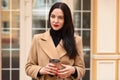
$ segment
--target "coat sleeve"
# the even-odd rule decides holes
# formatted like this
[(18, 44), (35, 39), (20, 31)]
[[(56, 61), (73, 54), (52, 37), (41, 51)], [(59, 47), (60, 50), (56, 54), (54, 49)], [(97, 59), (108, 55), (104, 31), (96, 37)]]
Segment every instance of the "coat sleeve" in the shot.
[(31, 46), (29, 52), (26, 65), (25, 66), (25, 70), (27, 75), (33, 78), (37, 79), (39, 77), (37, 76), (39, 71), (41, 68), (42, 67), (38, 66), (38, 62), (37, 59), (38, 61), (37, 52), (37, 41), (36, 37), (38, 36), (34, 36)]
[(78, 53), (77, 58), (76, 56), (74, 65), (77, 71), (77, 78), (74, 79), (77, 80), (78, 80), (83, 77), (85, 73), (85, 69), (84, 56), (83, 51), (82, 38), (78, 36), (77, 35), (76, 42), (76, 46)]

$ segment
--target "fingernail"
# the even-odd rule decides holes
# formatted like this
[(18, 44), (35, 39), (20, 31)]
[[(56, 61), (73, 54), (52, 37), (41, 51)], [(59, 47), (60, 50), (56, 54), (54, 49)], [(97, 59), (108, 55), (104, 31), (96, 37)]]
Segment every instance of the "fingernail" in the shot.
[(59, 73), (57, 72), (54, 74), (57, 75)]

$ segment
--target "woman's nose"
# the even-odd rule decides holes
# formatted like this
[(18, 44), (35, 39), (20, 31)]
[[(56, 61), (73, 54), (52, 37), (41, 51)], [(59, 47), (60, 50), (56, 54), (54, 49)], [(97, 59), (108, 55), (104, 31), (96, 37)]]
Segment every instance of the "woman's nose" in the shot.
[(53, 21), (58, 22), (58, 18), (54, 18), (56, 19)]

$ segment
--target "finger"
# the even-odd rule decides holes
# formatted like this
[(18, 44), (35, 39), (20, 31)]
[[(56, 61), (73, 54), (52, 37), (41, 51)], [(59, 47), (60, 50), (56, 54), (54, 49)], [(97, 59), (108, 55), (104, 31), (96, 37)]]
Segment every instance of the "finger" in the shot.
[(58, 70), (59, 73), (63, 73), (68, 72), (68, 69), (65, 68), (63, 69)]
[(58, 71), (58, 68), (54, 67), (47, 67), (48, 72), (55, 73), (55, 75)]
[(51, 67), (56, 67), (56, 65), (52, 63), (49, 63), (48, 66)]
[(47, 68), (43, 67), (40, 71), (41, 74), (47, 74), (48, 70), (47, 72)]
[(66, 67), (68, 65), (63, 64), (59, 64), (63, 67)]
[(47, 67), (44, 71), (45, 74), (55, 75), (53, 71), (48, 68)]
[(55, 64), (49, 63), (51, 64), (48, 64), (47, 68), (48, 68), (55, 71), (55, 70), (59, 70), (58, 69)]
[(53, 67), (48, 67), (46, 68), (47, 74), (57, 75), (58, 73), (58, 69)]
[(55, 75), (55, 74), (51, 72), (47, 72), (47, 74), (51, 75)]

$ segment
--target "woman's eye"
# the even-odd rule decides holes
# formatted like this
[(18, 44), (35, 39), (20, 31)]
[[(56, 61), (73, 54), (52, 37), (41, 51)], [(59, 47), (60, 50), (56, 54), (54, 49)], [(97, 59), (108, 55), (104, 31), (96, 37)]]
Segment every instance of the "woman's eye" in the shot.
[(57, 17), (60, 19), (64, 19), (64, 17), (62, 16)]
[(51, 15), (51, 18), (55, 18), (55, 15)]

